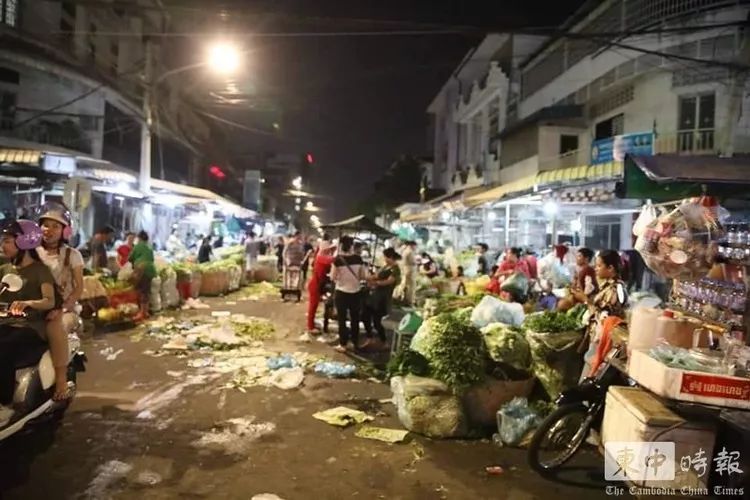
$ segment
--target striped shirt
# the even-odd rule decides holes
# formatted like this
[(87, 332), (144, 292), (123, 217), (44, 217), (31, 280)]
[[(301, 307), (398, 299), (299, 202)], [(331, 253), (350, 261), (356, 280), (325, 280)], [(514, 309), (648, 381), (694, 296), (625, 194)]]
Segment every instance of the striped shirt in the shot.
[(332, 275), (332, 279), (335, 284), (337, 291), (353, 294), (359, 292), (361, 288), (361, 282), (365, 279), (366, 273), (364, 262), (359, 255), (345, 254), (337, 257), (333, 264)]

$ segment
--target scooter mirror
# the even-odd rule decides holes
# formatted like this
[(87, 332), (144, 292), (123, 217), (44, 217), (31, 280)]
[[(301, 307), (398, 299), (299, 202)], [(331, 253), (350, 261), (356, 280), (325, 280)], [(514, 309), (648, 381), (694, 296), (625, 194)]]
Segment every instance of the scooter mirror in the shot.
[(19, 275), (15, 274), (6, 274), (0, 282), (0, 293), (7, 291), (16, 292), (20, 290), (23, 286), (23, 280)]

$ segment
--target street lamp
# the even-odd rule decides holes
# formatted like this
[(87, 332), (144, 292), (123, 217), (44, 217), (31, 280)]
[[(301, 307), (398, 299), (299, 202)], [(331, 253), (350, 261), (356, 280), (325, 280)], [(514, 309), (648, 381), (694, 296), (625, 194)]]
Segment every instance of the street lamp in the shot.
[(236, 72), (239, 68), (242, 53), (234, 46), (226, 42), (216, 43), (209, 48), (207, 59), (200, 62), (169, 70), (154, 78), (152, 65), (153, 61), (151, 40), (146, 38), (144, 50), (145, 65), (144, 76), (145, 87), (143, 101), (143, 112), (144, 120), (141, 132), (141, 145), (139, 183), (141, 191), (149, 196), (151, 189), (151, 130), (153, 122), (153, 115), (151, 103), (153, 98), (152, 94), (157, 86), (168, 77), (180, 73), (197, 68), (208, 66), (214, 71), (223, 75), (227, 75)]
[(301, 190), (302, 186), (302, 180), (301, 176), (299, 176), (294, 179), (293, 178), (292, 185), (293, 187), (298, 190)]
[(207, 63), (212, 70), (220, 74), (226, 75), (235, 73), (240, 66), (241, 54), (235, 45), (228, 42), (217, 42), (209, 48)]

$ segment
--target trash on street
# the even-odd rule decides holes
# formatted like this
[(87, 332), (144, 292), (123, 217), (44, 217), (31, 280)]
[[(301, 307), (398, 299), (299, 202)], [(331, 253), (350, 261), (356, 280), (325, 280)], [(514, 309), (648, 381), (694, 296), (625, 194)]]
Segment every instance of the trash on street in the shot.
[(348, 364), (332, 361), (328, 361), (324, 362), (321, 362), (315, 365), (315, 373), (332, 378), (344, 378), (351, 377), (356, 371), (356, 366), (352, 364)]
[(409, 432), (406, 430), (393, 429), (368, 426), (363, 426), (356, 431), (355, 435), (358, 437), (382, 441), (388, 443), (398, 443), (404, 441)]
[(313, 417), (334, 426), (345, 427), (355, 424), (359, 424), (374, 420), (374, 417), (371, 416), (362, 411), (341, 406), (333, 408), (313, 414)]

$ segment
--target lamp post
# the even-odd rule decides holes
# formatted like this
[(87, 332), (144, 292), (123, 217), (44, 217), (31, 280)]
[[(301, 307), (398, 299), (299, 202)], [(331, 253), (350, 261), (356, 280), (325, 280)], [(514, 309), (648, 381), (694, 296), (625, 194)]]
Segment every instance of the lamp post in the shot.
[(153, 49), (151, 40), (146, 38), (144, 52), (145, 60), (143, 110), (143, 122), (141, 132), (141, 146), (139, 180), (139, 187), (142, 192), (149, 196), (151, 189), (151, 146), (152, 138), (151, 129), (153, 122), (153, 113), (151, 104), (152, 98), (152, 93), (158, 85), (168, 77), (197, 68), (209, 66), (214, 72), (226, 75), (236, 72), (241, 64), (241, 52), (234, 46), (226, 42), (216, 43), (209, 48), (207, 60), (170, 70), (162, 74), (154, 81), (153, 76)]

